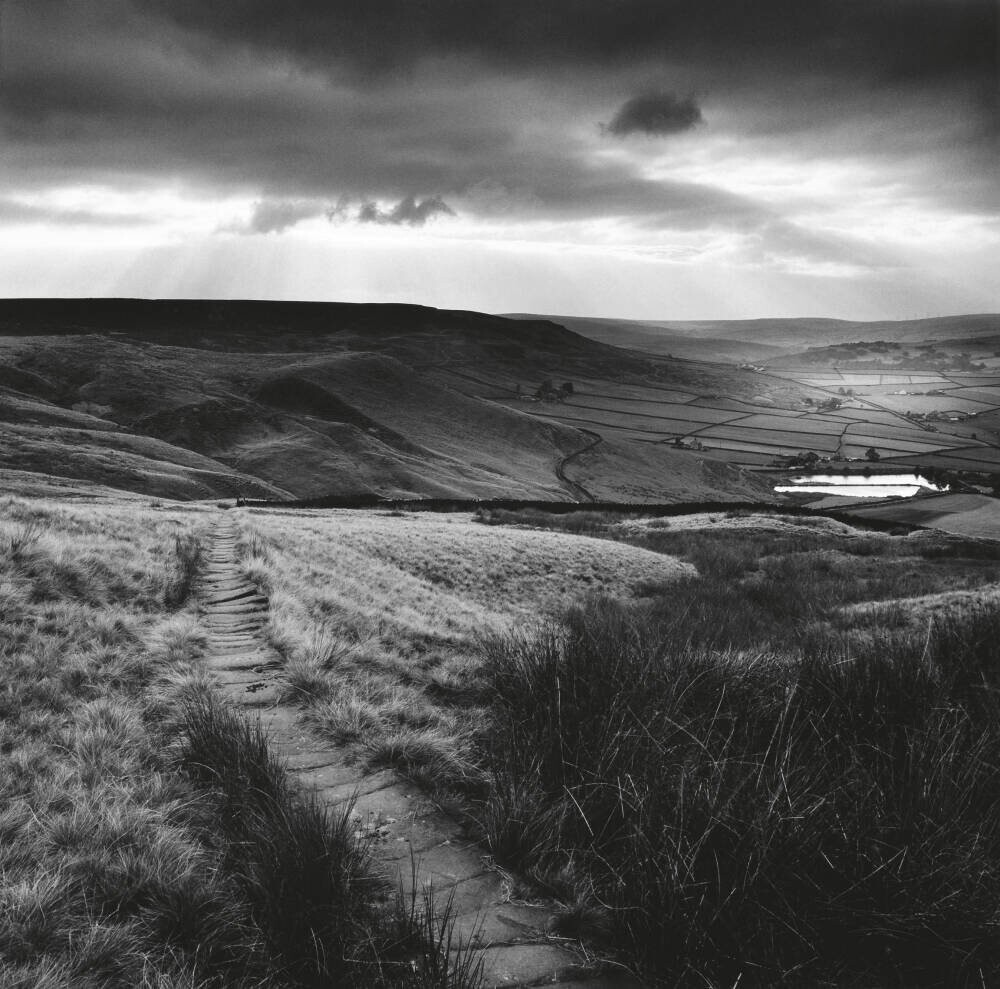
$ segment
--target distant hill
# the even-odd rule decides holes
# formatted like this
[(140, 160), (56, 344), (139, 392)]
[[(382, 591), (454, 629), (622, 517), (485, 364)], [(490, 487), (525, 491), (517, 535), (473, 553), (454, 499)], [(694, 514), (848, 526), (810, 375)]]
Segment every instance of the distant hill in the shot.
[[(608, 439), (599, 451), (576, 457), (593, 443), (592, 433), (493, 400), (533, 390), (545, 379), (704, 379), (727, 390), (739, 387), (668, 364), (651, 368), (648, 358), (580, 335), (547, 319), (522, 320), (414, 306), (254, 302), (0, 299), (0, 484), (40, 490), (53, 478), (174, 498), (275, 497), (373, 493), (388, 496), (531, 497), (622, 496), (633, 474), (632, 491), (655, 500), (755, 496), (767, 488), (738, 469), (724, 470), (686, 452)], [(587, 476), (585, 490), (570, 478), (570, 461)]]
[(743, 320), (693, 321), (644, 321), (521, 314), (507, 314), (510, 318), (531, 321), (542, 319), (551, 320), (592, 340), (651, 353), (706, 360), (761, 361), (824, 344), (879, 340), (901, 343), (918, 343), (943, 340), (968, 341), (1000, 335), (1000, 314), (973, 314), (909, 320), (868, 322), (808, 317)]

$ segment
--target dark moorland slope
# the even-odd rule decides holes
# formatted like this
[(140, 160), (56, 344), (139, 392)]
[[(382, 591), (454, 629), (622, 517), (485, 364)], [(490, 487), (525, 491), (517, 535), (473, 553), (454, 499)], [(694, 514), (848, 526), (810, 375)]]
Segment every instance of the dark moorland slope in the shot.
[[(301, 303), (60, 299), (0, 301), (0, 466), (7, 489), (28, 489), (45, 476), (169, 497), (298, 497), (337, 494), (549, 498), (582, 497), (653, 499), (752, 498), (765, 493), (762, 483), (746, 474), (664, 446), (609, 440), (586, 458), (587, 488), (581, 489), (563, 472), (594, 437), (571, 426), (506, 407), (490, 398), (536, 388), (545, 378), (679, 381), (694, 371), (594, 341), (547, 320), (522, 320), (414, 306)], [(729, 383), (704, 380), (698, 383), (729, 388)]]

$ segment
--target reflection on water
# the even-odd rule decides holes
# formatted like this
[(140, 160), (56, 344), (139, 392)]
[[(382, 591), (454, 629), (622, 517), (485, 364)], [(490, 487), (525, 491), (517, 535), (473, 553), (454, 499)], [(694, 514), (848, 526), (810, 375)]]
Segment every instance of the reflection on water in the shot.
[(881, 474), (872, 476), (819, 474), (797, 476), (790, 479), (790, 483), (776, 485), (774, 489), (778, 493), (805, 492), (867, 498), (896, 497), (910, 497), (921, 491), (942, 491), (948, 488), (933, 484), (921, 475), (910, 473), (906, 474)]

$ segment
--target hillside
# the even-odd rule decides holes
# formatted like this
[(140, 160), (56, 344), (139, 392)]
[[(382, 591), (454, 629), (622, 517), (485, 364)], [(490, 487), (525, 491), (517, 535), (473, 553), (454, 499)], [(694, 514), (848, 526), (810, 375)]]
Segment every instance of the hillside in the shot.
[(522, 314), (507, 314), (513, 319), (531, 320), (550, 319), (592, 340), (662, 355), (671, 354), (676, 357), (738, 361), (762, 361), (813, 347), (818, 340), (830, 345), (861, 341), (887, 341), (897, 343), (915, 343), (946, 341), (967, 343), (1000, 336), (1000, 314), (974, 314), (892, 321), (855, 321), (814, 317), (737, 320), (667, 321), (645, 321)]
[(481, 314), (396, 305), (118, 300), (0, 300), (0, 467), (11, 490), (27, 490), (51, 477), (175, 498), (349, 495), (573, 498), (642, 496), (660, 500), (743, 496), (767, 492), (767, 485), (736, 471), (702, 470), (701, 459), (660, 445), (649, 450), (623, 438), (603, 437), (600, 454), (587, 459), (586, 488), (573, 480), (573, 457), (593, 444), (593, 432), (549, 417), (545, 407), (517, 408), (496, 401), (533, 390), (545, 379), (653, 382), (738, 392), (760, 388), (731, 369), (693, 369), (594, 342), (549, 321), (517, 321)]

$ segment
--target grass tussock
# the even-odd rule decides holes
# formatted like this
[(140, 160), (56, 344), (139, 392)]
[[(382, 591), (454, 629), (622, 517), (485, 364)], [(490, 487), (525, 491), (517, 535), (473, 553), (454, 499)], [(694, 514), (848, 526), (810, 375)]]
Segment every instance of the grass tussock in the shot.
[(388, 898), (384, 883), (371, 874), (366, 847), (357, 836), (350, 803), (335, 813), (294, 789), (282, 764), (272, 755), (263, 731), (208, 695), (193, 699), (185, 706), (179, 761), (190, 777), (213, 794), (214, 818), (212, 832), (223, 844), (223, 869), (237, 878), (256, 928), (261, 932), (268, 954), (278, 960), (282, 983), (306, 989), (340, 985), (369, 989), (471, 989), (479, 983), (480, 969), (470, 951), (452, 938), (451, 902), (439, 909), (430, 890), (422, 896)]
[(211, 789), (216, 798), (219, 830), (224, 845), (227, 870), (238, 876), (255, 918), (272, 952), (282, 959), (283, 969), (296, 985), (322, 985), (346, 980), (359, 945), (367, 945), (366, 932), (372, 917), (373, 880), (366, 874), (363, 849), (352, 839), (349, 809), (334, 818), (315, 802), (301, 798), (293, 791), (283, 768), (271, 754), (264, 733), (210, 697), (189, 703), (184, 713), (184, 737), (179, 759), (193, 780)]
[(567, 917), (579, 920), (584, 905), (598, 913), (598, 931), (663, 985), (865, 984), (923, 986), (991, 985), (1000, 975), (1000, 770), (994, 757), (1000, 743), (1000, 670), (995, 653), (1000, 613), (986, 612), (941, 624), (921, 635), (884, 640), (852, 653), (815, 644), (795, 657), (693, 646), (684, 626), (593, 601), (539, 637), (494, 640), (487, 664), (497, 699), (490, 749), (496, 783), (482, 816), (498, 856), (519, 864), (568, 902)]
[(202, 567), (203, 551), (203, 536), (195, 533), (184, 533), (174, 536), (174, 561), (173, 572), (164, 592), (164, 602), (166, 607), (173, 610), (181, 607), (189, 600)]

